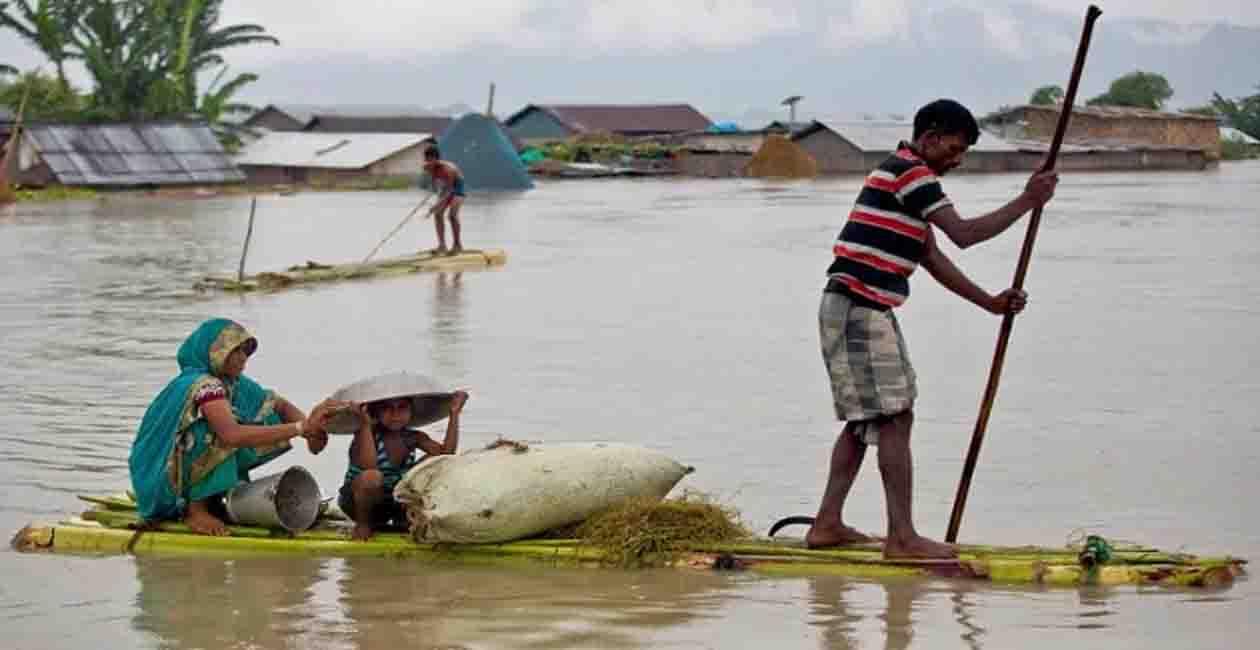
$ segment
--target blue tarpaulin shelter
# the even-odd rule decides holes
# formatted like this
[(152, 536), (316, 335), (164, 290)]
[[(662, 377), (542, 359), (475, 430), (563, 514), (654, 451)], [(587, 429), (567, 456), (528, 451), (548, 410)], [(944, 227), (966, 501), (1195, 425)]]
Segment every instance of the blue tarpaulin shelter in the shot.
[(461, 117), (439, 138), (438, 143), (442, 158), (454, 162), (463, 171), (466, 189), (470, 191), (485, 190), (524, 190), (533, 188), (533, 182), (506, 134), (495, 120), (480, 114), (473, 113)]

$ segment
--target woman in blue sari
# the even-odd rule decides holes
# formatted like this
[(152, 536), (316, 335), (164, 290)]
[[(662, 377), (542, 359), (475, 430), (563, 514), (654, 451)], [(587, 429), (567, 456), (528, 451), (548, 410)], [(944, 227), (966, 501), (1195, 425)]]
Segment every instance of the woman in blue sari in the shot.
[(328, 444), (324, 427), (330, 411), (338, 405), (327, 401), (316, 406), (310, 417), (273, 391), (266, 390), (242, 373), (248, 358), (257, 348), (257, 340), (235, 321), (214, 318), (201, 324), (182, 344), (177, 355), (180, 372), (151, 403), (141, 423), (129, 457), (131, 480), (141, 517), (147, 521), (182, 518), (194, 532), (211, 535), (227, 535), (225, 524), (211, 512), (210, 502), (248, 479), (248, 471), (289, 451), (291, 438), (304, 437), (311, 452), (317, 454)]

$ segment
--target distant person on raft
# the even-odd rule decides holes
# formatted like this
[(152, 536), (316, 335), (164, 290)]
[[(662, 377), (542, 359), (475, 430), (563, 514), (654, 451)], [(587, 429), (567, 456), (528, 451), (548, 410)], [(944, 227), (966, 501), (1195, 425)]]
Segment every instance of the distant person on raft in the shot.
[(438, 244), (437, 248), (433, 250), (434, 254), (448, 254), (445, 231), (445, 217), (449, 215), (454, 244), (449, 250), (449, 254), (457, 254), (463, 251), (459, 213), (465, 199), (464, 178), (461, 170), (452, 162), (440, 159), (440, 150), (434, 145), (425, 150), (423, 168), (433, 180), (438, 196), (438, 202), (429, 210), (434, 219)]
[(221, 496), (248, 479), (248, 472), (290, 450), (293, 438), (305, 438), (310, 452), (317, 455), (328, 443), (324, 427), (330, 412), (339, 407), (337, 402), (325, 401), (314, 408), (310, 416), (273, 391), (265, 389), (243, 374), (247, 361), (259, 346), (257, 340), (238, 323), (222, 318), (204, 321), (183, 343), (176, 354), (180, 372), (151, 403), (144, 416), (129, 455), (130, 477), (140, 516), (147, 522), (181, 518), (194, 532), (209, 535), (226, 535)]
[(424, 432), (410, 427), (415, 407), (414, 400), (405, 397), (368, 402), (358, 406), (361, 424), (349, 449), (349, 463), (339, 495), (338, 506), (355, 521), (352, 538), (362, 542), (371, 539), (375, 531), (384, 527), (406, 528), (408, 522), (405, 510), (393, 497), (394, 488), (404, 475), (423, 458), (417, 458), (417, 450), (428, 456), (455, 454), (458, 448), (460, 415), (469, 395), (465, 391), (455, 391), (452, 397), (446, 431), (440, 444)]
[(821, 350), (829, 376), (837, 419), (847, 422), (831, 453), (829, 475), (819, 509), (805, 540), (810, 548), (876, 541), (843, 522), (844, 503), (869, 446), (878, 445), (878, 463), (885, 490), (888, 524), (883, 555), (888, 558), (952, 558), (958, 554), (953, 546), (919, 536), (912, 521), (912, 462), (910, 441), (917, 381), (894, 312), (909, 296), (909, 276), (920, 263), (947, 290), (995, 315), (1020, 313), (1026, 305), (1027, 293), (1011, 288), (993, 296), (972, 282), (947, 258), (934, 239), (937, 228), (962, 249), (995, 238), (1027, 213), (1052, 199), (1058, 180), (1056, 172), (1034, 173), (1021, 194), (998, 210), (968, 220), (960, 217), (938, 179), (960, 165), (968, 149), (980, 136), (974, 116), (960, 103), (943, 98), (921, 108), (914, 118), (912, 142), (901, 142), (894, 153), (869, 174), (835, 243), (819, 312)]

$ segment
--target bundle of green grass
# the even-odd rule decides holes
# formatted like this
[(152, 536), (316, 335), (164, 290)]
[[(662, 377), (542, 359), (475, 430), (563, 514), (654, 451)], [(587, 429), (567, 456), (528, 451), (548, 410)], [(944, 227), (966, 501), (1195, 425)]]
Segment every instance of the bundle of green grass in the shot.
[(689, 492), (673, 499), (634, 498), (628, 499), (615, 506), (597, 513), (575, 526), (562, 531), (554, 531), (553, 536), (575, 537), (601, 550), (606, 563), (626, 567), (661, 566), (671, 562), (687, 551), (709, 544), (729, 542), (747, 538), (751, 535), (734, 510), (714, 503), (703, 495)]

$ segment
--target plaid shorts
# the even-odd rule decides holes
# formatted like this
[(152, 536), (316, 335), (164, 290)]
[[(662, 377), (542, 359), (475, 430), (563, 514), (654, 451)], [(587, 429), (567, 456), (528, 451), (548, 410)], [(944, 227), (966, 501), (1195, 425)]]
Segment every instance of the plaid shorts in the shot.
[(858, 438), (867, 444), (878, 444), (877, 428), (870, 421), (881, 416), (895, 415), (911, 408), (917, 395), (916, 379), (898, 323), (892, 310), (881, 311), (857, 305), (845, 294), (824, 292), (819, 313), (819, 321), (822, 356), (829, 375), (837, 419), (853, 423), (867, 423), (857, 430)]

